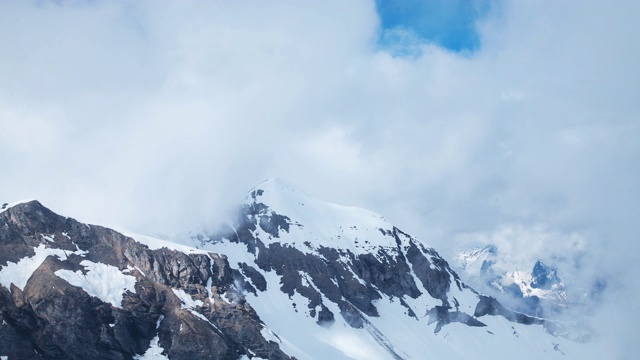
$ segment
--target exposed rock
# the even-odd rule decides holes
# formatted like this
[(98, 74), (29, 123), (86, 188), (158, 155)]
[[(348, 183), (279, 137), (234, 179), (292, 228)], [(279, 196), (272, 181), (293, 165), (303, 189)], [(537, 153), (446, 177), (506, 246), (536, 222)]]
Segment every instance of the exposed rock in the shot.
[[(52, 252), (34, 270), (22, 290), (13, 283), (9, 289), (0, 285), (0, 355), (23, 359), (129, 359), (146, 351), (152, 339), (158, 335), (160, 345), (171, 359), (234, 359), (250, 354), (269, 359), (288, 359), (275, 342), (265, 340), (261, 334), (263, 325), (255, 312), (235, 289), (233, 271), (224, 257), (216, 254), (198, 253), (187, 254), (165, 248), (154, 250), (110, 229), (81, 223), (55, 214), (36, 201), (13, 206), (0, 214), (0, 239), (0, 264), (3, 268), (36, 255), (36, 248)], [(62, 270), (87, 276), (86, 261), (113, 266), (123, 275), (135, 277), (135, 291), (124, 291), (121, 304), (109, 303), (68, 282), (55, 273)], [(183, 290), (197, 306), (189, 307), (173, 291)], [(221, 298), (227, 296), (239, 300), (229, 302)], [(260, 284), (254, 273), (254, 282)]]

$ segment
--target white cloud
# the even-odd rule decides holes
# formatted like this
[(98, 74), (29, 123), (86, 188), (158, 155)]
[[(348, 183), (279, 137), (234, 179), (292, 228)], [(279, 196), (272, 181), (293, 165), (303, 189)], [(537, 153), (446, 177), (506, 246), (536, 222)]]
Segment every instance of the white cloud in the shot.
[(199, 2), (33, 2), (3, 1), (0, 7), (0, 95), (0, 195), (1, 199), (37, 198), (61, 213), (144, 232), (186, 227), (220, 215), (256, 183), (270, 176), (281, 176), (320, 198), (373, 209), (409, 232), (443, 248), (457, 233), (492, 233), (506, 224), (523, 224), (524, 229), (542, 225), (551, 232), (581, 234), (590, 239), (593, 252), (607, 251), (607, 265), (634, 263), (638, 249), (636, 235), (640, 142), (638, 97), (640, 48), (636, 44), (638, 2), (624, 1), (614, 4), (594, 1), (542, 3), (535, 1), (504, 2), (480, 24), (482, 49), (464, 58), (431, 45), (416, 44), (422, 56), (395, 57), (375, 47), (379, 24), (373, 1), (356, 1), (319, 1), (296, 7), (289, 3)]

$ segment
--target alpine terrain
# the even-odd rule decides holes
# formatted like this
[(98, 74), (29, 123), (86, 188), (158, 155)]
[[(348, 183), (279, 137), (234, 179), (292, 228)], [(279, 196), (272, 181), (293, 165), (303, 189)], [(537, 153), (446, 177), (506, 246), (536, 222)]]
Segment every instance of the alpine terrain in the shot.
[[(468, 286), (438, 253), (373, 212), (359, 208), (342, 206), (315, 199), (281, 180), (271, 179), (249, 191), (234, 220), (220, 230), (203, 229), (166, 241), (140, 235), (122, 233), (55, 214), (35, 200), (2, 207), (0, 215), (0, 356), (4, 359), (416, 359), (523, 359), (582, 358), (590, 349), (588, 333), (575, 331), (575, 325), (519, 313)], [(540, 276), (528, 283), (536, 289), (551, 291), (559, 283), (550, 270), (537, 265)]]

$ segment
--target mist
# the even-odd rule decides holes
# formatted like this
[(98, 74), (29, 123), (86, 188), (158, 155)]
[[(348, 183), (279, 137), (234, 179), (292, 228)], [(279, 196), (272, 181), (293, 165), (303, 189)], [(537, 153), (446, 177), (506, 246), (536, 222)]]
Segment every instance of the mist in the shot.
[(637, 305), (639, 282), (637, 224), (640, 199), (640, 87), (637, 2), (496, 2), (476, 24), (480, 46), (473, 52), (453, 52), (406, 34), (397, 34), (399, 53), (380, 46), (378, 39), (385, 34), (373, 0), (306, 2), (304, 7), (284, 2), (182, 2), (2, 1), (0, 12), (0, 202), (34, 198), (59, 213), (85, 221), (124, 228), (141, 233), (160, 234), (186, 230), (225, 217), (246, 192), (265, 178), (281, 177), (320, 199), (372, 209), (446, 255), (462, 245), (498, 239), (505, 229), (517, 229), (517, 236), (501, 237), (512, 256), (552, 257), (579, 246), (584, 260), (576, 274), (606, 274), (609, 288), (592, 319), (621, 359), (631, 347), (640, 310)]

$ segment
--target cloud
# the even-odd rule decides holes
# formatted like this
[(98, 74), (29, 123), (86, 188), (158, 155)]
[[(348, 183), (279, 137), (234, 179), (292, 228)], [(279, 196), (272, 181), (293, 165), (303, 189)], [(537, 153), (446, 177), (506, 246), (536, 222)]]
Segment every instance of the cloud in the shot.
[(261, 4), (238, 2), (87, 2), (5, 1), (0, 4), (0, 166), (0, 199), (38, 198), (54, 210), (87, 221), (110, 224), (148, 233), (186, 228), (224, 214), (245, 192), (263, 179), (278, 175), (322, 199), (374, 209), (402, 228), (441, 249), (448, 249), (458, 234), (489, 234), (516, 223), (525, 231), (540, 226), (553, 234), (581, 234), (601, 265), (620, 275), (620, 282), (638, 283), (615, 269), (636, 268), (640, 145), (638, 95), (640, 48), (636, 45), (638, 3), (624, 0), (615, 5), (593, 1), (544, 3), (532, 1), (498, 2), (478, 24), (480, 48), (464, 57), (409, 36), (401, 39), (417, 51), (400, 57), (376, 46), (381, 29), (374, 1), (318, 1), (298, 7), (279, 1)]
[[(572, 232), (547, 229), (544, 225), (527, 225), (514, 223), (504, 224), (492, 231), (486, 232), (459, 234), (454, 237), (455, 246), (446, 248), (445, 258), (455, 259), (457, 254), (491, 245), (495, 247), (495, 267), (500, 272), (511, 273), (515, 271), (530, 274), (536, 262), (540, 261), (558, 271), (559, 278), (565, 285), (563, 291), (567, 296), (567, 301), (571, 304), (569, 310), (560, 315), (555, 311), (546, 311), (547, 316), (560, 317), (574, 321), (577, 313), (583, 315), (601, 305), (602, 295), (600, 287), (605, 288), (609, 285), (615, 287), (620, 285), (617, 279), (608, 279), (613, 269), (602, 263), (599, 256), (592, 250), (594, 239), (587, 234), (578, 231)], [(512, 308), (522, 307), (522, 299), (510, 304), (510, 296), (499, 293), (486, 283), (495, 280), (494, 275), (477, 279), (466, 279), (467, 283), (478, 290), (492, 295), (501, 296), (499, 300)]]

